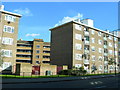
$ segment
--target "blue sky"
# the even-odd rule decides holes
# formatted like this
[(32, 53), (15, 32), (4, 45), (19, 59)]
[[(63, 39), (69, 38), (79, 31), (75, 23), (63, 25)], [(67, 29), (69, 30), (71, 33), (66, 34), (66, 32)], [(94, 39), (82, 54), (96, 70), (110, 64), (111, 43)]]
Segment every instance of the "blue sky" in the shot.
[(83, 15), (82, 19), (89, 18), (94, 20), (94, 27), (97, 28), (104, 30), (108, 29), (109, 30), (113, 30), (118, 28), (118, 3), (116, 2), (74, 2), (76, 3), (70, 2), (32, 2), (5, 2), (3, 3), (5, 6), (5, 10), (7, 11), (19, 13), (23, 15), (21, 19), (19, 24), (19, 28), (18, 39), (22, 38), (24, 40), (32, 40), (35, 38), (45, 39), (43, 40), (46, 41), (50, 41), (50, 33), (49, 28), (54, 27), (58, 22), (65, 21), (63, 20), (67, 17), (71, 17), (70, 18), (76, 17), (80, 14), (81, 15)]

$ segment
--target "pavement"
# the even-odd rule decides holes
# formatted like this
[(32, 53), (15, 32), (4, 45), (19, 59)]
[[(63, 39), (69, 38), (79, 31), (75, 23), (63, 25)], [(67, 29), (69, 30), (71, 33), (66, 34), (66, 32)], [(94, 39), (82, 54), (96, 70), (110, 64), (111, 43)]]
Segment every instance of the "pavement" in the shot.
[[(86, 76), (72, 77), (65, 77), (51, 78), (23, 78), (25, 79), (21, 78), (6, 78), (2, 79), (2, 83), (0, 83), (1, 84), (18, 84), (23, 83), (21, 84), (26, 83), (41, 83), (54, 82), (70, 81), (80, 80), (84, 80), (93, 79), (104, 78), (115, 77), (114, 75), (100, 75), (96, 76)], [(118, 75), (117, 75), (115, 76), (117, 77), (119, 77), (120, 75), (119, 73)]]

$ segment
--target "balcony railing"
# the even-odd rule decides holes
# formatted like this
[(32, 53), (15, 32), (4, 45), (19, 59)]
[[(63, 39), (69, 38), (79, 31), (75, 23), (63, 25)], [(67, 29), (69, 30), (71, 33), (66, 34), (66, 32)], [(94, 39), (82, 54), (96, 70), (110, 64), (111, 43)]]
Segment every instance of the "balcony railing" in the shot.
[(85, 36), (89, 36), (89, 32), (85, 31), (84, 34)]
[(89, 50), (84, 50), (85, 53), (89, 53)]
[(104, 53), (105, 56), (109, 55), (107, 54), (109, 53)]
[(107, 48), (107, 45), (104, 45), (104, 48)]
[(89, 64), (89, 60), (84, 60), (84, 64)]
[(107, 40), (107, 38), (105, 37), (102, 39)]
[(85, 44), (87, 44), (88, 46), (89, 42), (90, 41), (85, 40)]

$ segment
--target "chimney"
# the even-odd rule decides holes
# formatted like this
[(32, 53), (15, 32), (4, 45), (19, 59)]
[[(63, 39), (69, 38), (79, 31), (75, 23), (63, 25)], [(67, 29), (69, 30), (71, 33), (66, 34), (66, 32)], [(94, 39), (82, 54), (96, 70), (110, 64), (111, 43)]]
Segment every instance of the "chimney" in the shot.
[(91, 27), (95, 26), (93, 24), (93, 20), (89, 19), (84, 19), (80, 21), (82, 22), (81, 23), (85, 24)]
[(3, 12), (4, 8), (4, 5), (1, 5), (0, 7), (0, 11), (1, 9)]

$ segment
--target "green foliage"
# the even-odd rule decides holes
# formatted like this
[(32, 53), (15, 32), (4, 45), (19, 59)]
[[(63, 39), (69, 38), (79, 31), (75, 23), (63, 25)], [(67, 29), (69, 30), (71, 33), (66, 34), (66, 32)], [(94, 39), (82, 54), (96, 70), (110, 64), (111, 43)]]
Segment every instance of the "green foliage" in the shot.
[(57, 74), (62, 75), (72, 75), (75, 76), (84, 75), (88, 72), (85, 70), (84, 71), (84, 67), (77, 68), (73, 66), (74, 67), (70, 70), (71, 69), (67, 70), (62, 70)]

